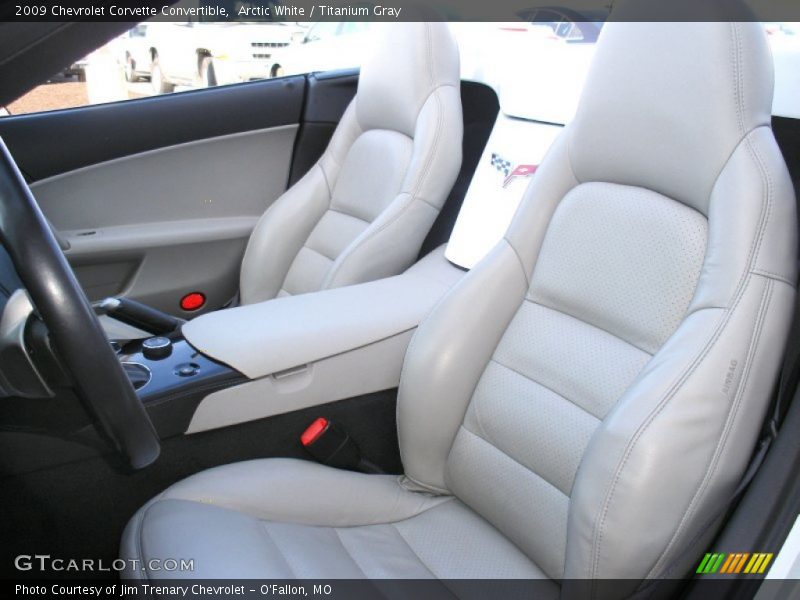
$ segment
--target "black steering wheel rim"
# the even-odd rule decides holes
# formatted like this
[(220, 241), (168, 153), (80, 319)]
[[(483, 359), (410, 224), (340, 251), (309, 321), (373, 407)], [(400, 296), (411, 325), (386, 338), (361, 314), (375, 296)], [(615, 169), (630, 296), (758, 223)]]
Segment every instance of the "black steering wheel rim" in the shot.
[(1, 137), (0, 140), (0, 238), (39, 314), (47, 327), (54, 346), (65, 366), (72, 373), (78, 393), (100, 432), (114, 449), (136, 470), (154, 462), (161, 451), (159, 438), (127, 375), (107, 339), (100, 323), (58, 244), (45, 218)]

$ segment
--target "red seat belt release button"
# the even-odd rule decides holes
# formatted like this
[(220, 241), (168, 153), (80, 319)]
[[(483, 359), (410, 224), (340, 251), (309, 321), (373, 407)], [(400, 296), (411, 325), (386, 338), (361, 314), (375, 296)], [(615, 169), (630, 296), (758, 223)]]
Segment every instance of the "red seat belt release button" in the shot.
[(304, 447), (307, 447), (315, 443), (328, 429), (330, 425), (329, 421), (322, 416), (311, 423), (302, 434), (300, 438), (301, 442)]

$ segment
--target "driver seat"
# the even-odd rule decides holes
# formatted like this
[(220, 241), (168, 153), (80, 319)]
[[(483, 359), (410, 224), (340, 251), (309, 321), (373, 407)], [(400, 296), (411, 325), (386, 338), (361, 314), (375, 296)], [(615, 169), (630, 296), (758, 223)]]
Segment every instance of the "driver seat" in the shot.
[[(121, 546), (124, 559), (194, 558), (194, 572), (170, 572), (173, 578), (539, 578), (554, 597), (579, 580), (614, 578), (613, 596), (627, 596), (649, 579), (682, 576), (710, 541), (714, 522), (742, 476), (756, 442), (778, 371), (795, 300), (797, 239), (794, 192), (770, 127), (772, 68), (764, 32), (757, 23), (612, 23), (605, 25), (576, 117), (555, 143), (531, 183), (504, 240), (450, 291), (420, 326), (408, 350), (400, 384), (397, 413), (404, 476), (359, 474), (292, 459), (263, 459), (213, 468), (177, 483), (143, 507), (128, 524)], [(134, 577), (159, 576), (145, 571), (129, 573)]]

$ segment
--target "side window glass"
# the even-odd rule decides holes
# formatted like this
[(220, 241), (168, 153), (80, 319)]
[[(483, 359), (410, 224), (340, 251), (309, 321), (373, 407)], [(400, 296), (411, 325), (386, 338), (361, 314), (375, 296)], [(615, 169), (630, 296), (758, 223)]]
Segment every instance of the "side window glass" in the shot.
[[(71, 108), (87, 105), (126, 100), (209, 87), (242, 83), (281, 75), (279, 53), (295, 41), (306, 40), (307, 27), (296, 23), (273, 22), (269, 18), (260, 21), (225, 23), (209, 21), (149, 22), (138, 24), (85, 57), (79, 59), (6, 107), (11, 115)], [(331, 34), (339, 27), (339, 23), (320, 23), (319, 33), (324, 36)], [(236, 6), (252, 3), (235, 2)]]

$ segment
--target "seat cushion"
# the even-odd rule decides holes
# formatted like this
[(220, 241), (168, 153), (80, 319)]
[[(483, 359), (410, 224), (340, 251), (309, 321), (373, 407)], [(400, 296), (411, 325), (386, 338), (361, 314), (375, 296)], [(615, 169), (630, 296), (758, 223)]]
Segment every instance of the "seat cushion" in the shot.
[[(400, 477), (359, 474), (333, 469), (305, 461), (286, 459), (266, 459), (233, 464), (205, 471), (176, 484), (144, 506), (130, 522), (123, 537), (121, 557), (138, 560), (146, 569), (125, 574), (133, 578), (157, 577), (159, 573), (146, 571), (147, 563), (154, 559), (194, 559), (194, 571), (170, 572), (170, 578), (348, 578), (472, 579), (477, 578), (544, 579), (544, 572), (490, 524), (452, 496), (435, 496), (405, 488)], [(559, 588), (553, 583), (554, 596)]]

